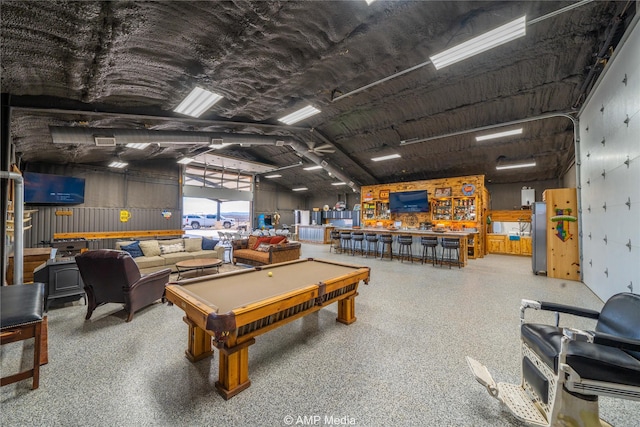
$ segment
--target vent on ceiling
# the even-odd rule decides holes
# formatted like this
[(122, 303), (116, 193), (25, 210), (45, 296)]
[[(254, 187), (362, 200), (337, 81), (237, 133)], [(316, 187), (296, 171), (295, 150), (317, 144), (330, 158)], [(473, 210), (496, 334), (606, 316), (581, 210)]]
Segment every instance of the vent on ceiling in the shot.
[(328, 162), (324, 160), (319, 164), (323, 167), (323, 168), (328, 166)]
[(116, 141), (115, 137), (94, 137), (95, 145), (99, 147), (112, 147), (116, 145)]
[(223, 145), (223, 139), (215, 139), (215, 138), (211, 140), (211, 144), (214, 145)]

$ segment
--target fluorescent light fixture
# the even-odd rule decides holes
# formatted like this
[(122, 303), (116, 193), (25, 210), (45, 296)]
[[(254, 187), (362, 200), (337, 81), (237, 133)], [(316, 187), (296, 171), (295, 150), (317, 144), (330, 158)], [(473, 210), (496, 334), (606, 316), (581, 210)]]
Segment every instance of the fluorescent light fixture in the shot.
[(515, 129), (507, 131), (499, 132), (498, 133), (476, 136), (476, 141), (482, 141), (491, 139), (495, 139), (503, 137), (522, 134), (523, 128), (518, 128), (520, 129)]
[(306, 187), (299, 187), (297, 188), (293, 188), (292, 191), (304, 191), (309, 189)]
[(399, 154), (392, 154), (390, 155), (383, 156), (379, 157), (377, 157), (370, 159), (373, 161), (381, 161), (399, 158), (402, 156)]
[(331, 185), (338, 186), (347, 185), (347, 183), (343, 182), (333, 182), (335, 183), (331, 183)]
[(527, 159), (527, 160), (503, 162), (499, 162), (496, 166), (496, 170), (500, 170), (513, 169), (519, 168), (532, 167), (536, 166), (536, 161), (532, 159)]
[(320, 113), (320, 110), (310, 105), (297, 111), (279, 119), (278, 120), (288, 125), (292, 124), (314, 115)]
[(178, 158), (177, 163), (186, 165), (194, 161), (195, 159), (188, 157), (183, 157), (179, 159)]
[(107, 166), (114, 168), (123, 168), (127, 166), (128, 164), (129, 163), (118, 161), (113, 161)]
[(265, 175), (264, 178), (271, 179), (283, 177), (282, 176), (281, 174), (272, 174), (270, 175)]
[(198, 117), (201, 115), (218, 101), (223, 98), (222, 96), (196, 86), (191, 92), (174, 110), (175, 112), (194, 117)]
[(140, 150), (142, 150), (146, 148), (151, 144), (149, 143), (127, 143), (126, 146), (128, 148), (132, 148)]
[(312, 166), (303, 168), (303, 170), (310, 171), (315, 170), (322, 169), (322, 166), (320, 165), (316, 165)]
[(369, 5), (376, 1), (377, 0), (365, 0), (367, 4), (368, 5)]
[(463, 60), (475, 55), (486, 51), (520, 37), (526, 35), (526, 15), (495, 29), (435, 55), (429, 58), (437, 70), (447, 66)]
[(228, 146), (232, 145), (232, 143), (223, 143), (219, 144), (211, 144), (210, 143), (209, 148), (214, 149), (220, 149), (225, 147)]

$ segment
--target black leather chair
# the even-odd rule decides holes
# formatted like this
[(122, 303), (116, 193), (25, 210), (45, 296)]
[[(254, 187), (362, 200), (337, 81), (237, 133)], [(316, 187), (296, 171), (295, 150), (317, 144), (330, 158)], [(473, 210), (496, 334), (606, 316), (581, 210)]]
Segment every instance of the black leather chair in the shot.
[(94, 310), (99, 306), (106, 303), (123, 303), (125, 310), (128, 314), (127, 322), (131, 321), (136, 311), (160, 299), (164, 302), (165, 285), (168, 283), (171, 270), (165, 269), (142, 276), (134, 260), (127, 252), (115, 250), (103, 249), (88, 251), (75, 257), (77, 265), (83, 280), (87, 297), (87, 303), (88, 309), (86, 319), (90, 318)]
[(41, 352), (43, 345), (43, 313), (45, 302), (45, 287), (43, 283), (3, 286), (0, 287), (0, 341), (2, 345), (28, 339), (34, 338), (33, 368), (0, 378), (0, 386), (11, 384), (25, 379), (32, 378), (32, 389), (37, 389), (39, 385), (39, 370), (41, 362)]
[[(531, 424), (552, 426), (561, 425), (584, 426), (599, 425), (598, 396), (640, 400), (640, 295), (631, 293), (621, 293), (610, 297), (600, 312), (593, 310), (547, 302), (521, 300), (522, 385), (495, 383), (486, 368), (478, 362), (468, 357), (467, 361), (478, 381), (486, 387), (490, 394), (506, 405), (517, 418)], [(595, 328), (591, 331), (558, 327), (560, 313), (578, 316), (596, 320)], [(555, 312), (555, 325), (526, 323), (524, 318), (526, 309), (535, 309)]]
[(354, 255), (358, 247), (360, 252), (363, 256), (365, 254), (364, 249), (364, 241), (365, 237), (364, 232), (360, 232), (354, 231), (352, 234), (352, 255)]
[(381, 245), (381, 260), (384, 259), (385, 253), (389, 253), (388, 254), (391, 261), (393, 258), (393, 250), (392, 246), (393, 242), (393, 236), (390, 234), (383, 234), (379, 236), (379, 240)]
[(397, 239), (399, 246), (399, 252), (398, 256), (402, 263), (404, 258), (408, 258), (413, 264), (413, 260), (412, 249), (413, 239), (411, 235), (400, 235)]
[[(366, 233), (365, 235), (366, 245), (366, 249), (365, 256), (367, 256), (372, 253), (374, 254), (374, 258), (377, 257), (378, 248), (378, 244), (379, 240), (377, 234), (373, 233)], [(372, 252), (372, 248), (373, 246), (373, 250)]]
[(348, 252), (352, 250), (352, 237), (351, 232), (343, 231), (344, 232), (340, 232), (340, 233), (342, 252)]
[(441, 243), (442, 247), (442, 256), (440, 261), (442, 266), (446, 262), (448, 263), (450, 269), (452, 264), (456, 264), (461, 269), (460, 254), (459, 252), (460, 248), (460, 241), (455, 238), (443, 238)]

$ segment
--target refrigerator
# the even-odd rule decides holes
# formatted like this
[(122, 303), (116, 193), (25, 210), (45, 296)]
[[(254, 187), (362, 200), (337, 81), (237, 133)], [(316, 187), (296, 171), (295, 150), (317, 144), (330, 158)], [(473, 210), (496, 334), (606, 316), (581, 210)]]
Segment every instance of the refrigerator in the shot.
[(310, 211), (308, 210), (294, 210), (294, 223), (297, 225), (310, 225)]
[(547, 274), (547, 238), (546, 229), (547, 225), (546, 210), (546, 202), (535, 202), (531, 205), (532, 209), (531, 227), (532, 239), (532, 264), (533, 274)]

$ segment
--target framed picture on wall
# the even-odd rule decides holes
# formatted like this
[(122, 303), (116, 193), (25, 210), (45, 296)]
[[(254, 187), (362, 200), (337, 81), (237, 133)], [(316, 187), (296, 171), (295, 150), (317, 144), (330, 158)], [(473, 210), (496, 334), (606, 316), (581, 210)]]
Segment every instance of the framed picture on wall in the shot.
[(451, 187), (444, 187), (440, 188), (436, 188), (435, 190), (434, 197), (437, 198), (447, 197), (451, 197), (452, 191), (451, 192)]
[(379, 199), (381, 200), (385, 200), (389, 199), (389, 190), (380, 190), (379, 195)]

